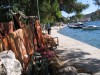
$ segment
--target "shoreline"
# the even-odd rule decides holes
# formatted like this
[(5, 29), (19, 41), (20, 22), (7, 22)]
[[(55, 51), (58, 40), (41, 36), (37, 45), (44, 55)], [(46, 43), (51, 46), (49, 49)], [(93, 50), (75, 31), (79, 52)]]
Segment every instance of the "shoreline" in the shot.
[(100, 55), (99, 57), (100, 53), (100, 49), (92, 46), (88, 44), (84, 43), (74, 39), (67, 36), (65, 36), (57, 32), (60, 28), (58, 27), (53, 27), (51, 31), (51, 36), (54, 37), (58, 37), (59, 41), (59, 45), (56, 51), (59, 56), (61, 56), (64, 61), (71, 61), (69, 62), (74, 63), (80, 65), (81, 65), (81, 66), (86, 68), (94, 73), (100, 73)]

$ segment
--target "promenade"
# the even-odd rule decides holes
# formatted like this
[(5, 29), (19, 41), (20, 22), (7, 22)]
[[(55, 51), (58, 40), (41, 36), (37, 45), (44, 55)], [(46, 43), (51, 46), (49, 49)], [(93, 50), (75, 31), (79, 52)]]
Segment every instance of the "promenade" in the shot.
[(100, 49), (97, 48), (85, 43), (79, 41), (74, 39), (67, 36), (63, 36), (65, 35), (59, 33), (60, 28), (58, 27), (52, 27), (51, 36), (56, 37), (58, 37), (59, 41), (59, 45), (56, 51), (57, 53), (63, 61), (70, 62), (70, 64), (75, 64), (83, 67), (93, 73), (93, 75), (100, 75)]

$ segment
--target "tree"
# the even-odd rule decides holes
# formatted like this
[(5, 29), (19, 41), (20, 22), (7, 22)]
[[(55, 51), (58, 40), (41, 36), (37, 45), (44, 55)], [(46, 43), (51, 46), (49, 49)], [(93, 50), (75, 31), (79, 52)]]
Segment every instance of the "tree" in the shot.
[[(75, 12), (75, 11), (80, 12), (84, 9), (85, 9), (87, 5), (83, 5), (81, 2), (81, 4), (76, 2), (78, 1), (76, 0), (38, 0), (39, 4), (38, 5), (39, 5), (39, 9), (40, 15), (41, 23), (50, 23), (54, 21), (59, 21), (60, 18), (62, 18), (61, 13), (62, 10), (66, 12), (66, 13), (70, 13)], [(9, 5), (9, 3), (12, 7), (13, 5), (13, 11), (16, 12), (19, 10), (24, 12), (25, 14), (29, 16), (32, 15), (38, 16), (38, 14), (37, 10), (38, 12), (37, 8), (37, 0), (1, 0), (0, 5), (1, 6), (2, 5), (6, 5), (4, 4)]]
[(95, 14), (99, 14), (99, 10), (100, 4), (100, 0), (94, 0), (94, 4), (98, 6), (98, 8), (96, 12), (98, 12)]
[(61, 11), (59, 9), (59, 5), (57, 0), (52, 0), (54, 1), (48, 0), (42, 0), (44, 1), (39, 1), (41, 2), (39, 8), (40, 6), (40, 8), (41, 22), (44, 23), (49, 23), (55, 21), (53, 20), (57, 20), (55, 19), (61, 17)]
[(76, 12), (75, 18), (76, 16), (76, 21), (80, 21), (78, 20), (83, 17), (83, 14), (81, 14), (82, 11), (89, 7), (89, 5), (87, 3), (86, 5), (81, 3), (80, 1), (78, 4), (77, 2), (74, 8), (75, 8), (75, 14)]
[(76, 1), (78, 0), (59, 0), (60, 10), (62, 10), (66, 12), (67, 13), (77, 12), (81, 12), (85, 9), (88, 8), (89, 5), (87, 4), (83, 4), (79, 2)]
[(84, 15), (80, 13), (79, 13), (75, 15), (77, 23), (79, 20), (80, 19), (84, 16)]
[(93, 0), (96, 2), (93, 4), (98, 5), (98, 10), (100, 5), (100, 0)]

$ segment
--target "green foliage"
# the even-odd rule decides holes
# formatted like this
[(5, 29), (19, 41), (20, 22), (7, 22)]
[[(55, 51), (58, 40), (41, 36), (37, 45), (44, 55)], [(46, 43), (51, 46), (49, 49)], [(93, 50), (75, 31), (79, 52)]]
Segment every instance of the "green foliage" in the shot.
[(59, 18), (63, 17), (61, 15), (61, 11), (57, 11), (56, 14), (58, 18)]
[(76, 1), (78, 0), (59, 0), (60, 2), (60, 9), (68, 13), (77, 12), (77, 13), (81, 12), (85, 9), (89, 7), (89, 5), (87, 4), (83, 4), (79, 2)]
[(9, 5), (13, 6), (13, 10), (14, 12), (18, 12), (19, 10), (24, 12), (25, 14), (29, 16), (29, 15), (38, 16), (37, 3), (37, 1), (38, 1), (39, 8), (40, 18), (41, 23), (51, 23), (55, 21), (61, 21), (61, 18), (64, 18), (61, 16), (61, 12), (62, 10), (68, 13), (70, 13), (74, 12), (78, 14), (81, 12), (82, 12), (82, 10), (87, 8), (89, 6), (81, 3), (77, 3), (77, 0), (5, 0), (0, 0), (0, 6), (3, 5), (7, 5), (11, 4)]
[(94, 0), (94, 4), (98, 6), (98, 10), (100, 6), (100, 0)]
[(4, 5), (0, 7), (0, 22), (7, 22), (12, 20), (12, 16), (9, 11), (9, 9), (13, 9), (9, 6), (10, 7), (6, 7), (6, 5)]
[(60, 10), (64, 11), (68, 13), (72, 13), (74, 10), (74, 8), (73, 8), (76, 1), (77, 0), (58, 0), (60, 1), (59, 5), (60, 3)]
[(41, 15), (40, 19), (41, 17), (41, 22), (44, 23), (50, 23), (56, 20), (57, 17), (61, 17), (61, 11), (59, 9), (59, 5), (57, 0), (54, 0), (52, 3), (51, 0), (43, 0), (39, 7), (40, 7), (40, 17)]
[(82, 19), (84, 15), (82, 14), (76, 14), (76, 17), (80, 19), (81, 17)]
[(100, 6), (100, 0), (93, 0), (96, 2), (93, 4)]
[(79, 19), (83, 18), (84, 15), (80, 13), (79, 13), (75, 15), (77, 23), (79, 20)]
[(90, 6), (87, 4), (83, 4), (80, 2), (76, 3), (75, 2), (74, 9), (77, 14), (82, 12), (84, 10)]

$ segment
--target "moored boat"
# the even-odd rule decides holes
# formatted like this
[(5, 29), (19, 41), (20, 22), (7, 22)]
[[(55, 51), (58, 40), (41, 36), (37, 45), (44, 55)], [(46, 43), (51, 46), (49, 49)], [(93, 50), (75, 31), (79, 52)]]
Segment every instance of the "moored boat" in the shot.
[(68, 27), (71, 28), (82, 28), (86, 26), (82, 23), (80, 22), (76, 23), (68, 24)]
[(100, 29), (100, 26), (93, 25), (89, 25), (84, 27), (81, 29), (88, 30), (95, 30)]

